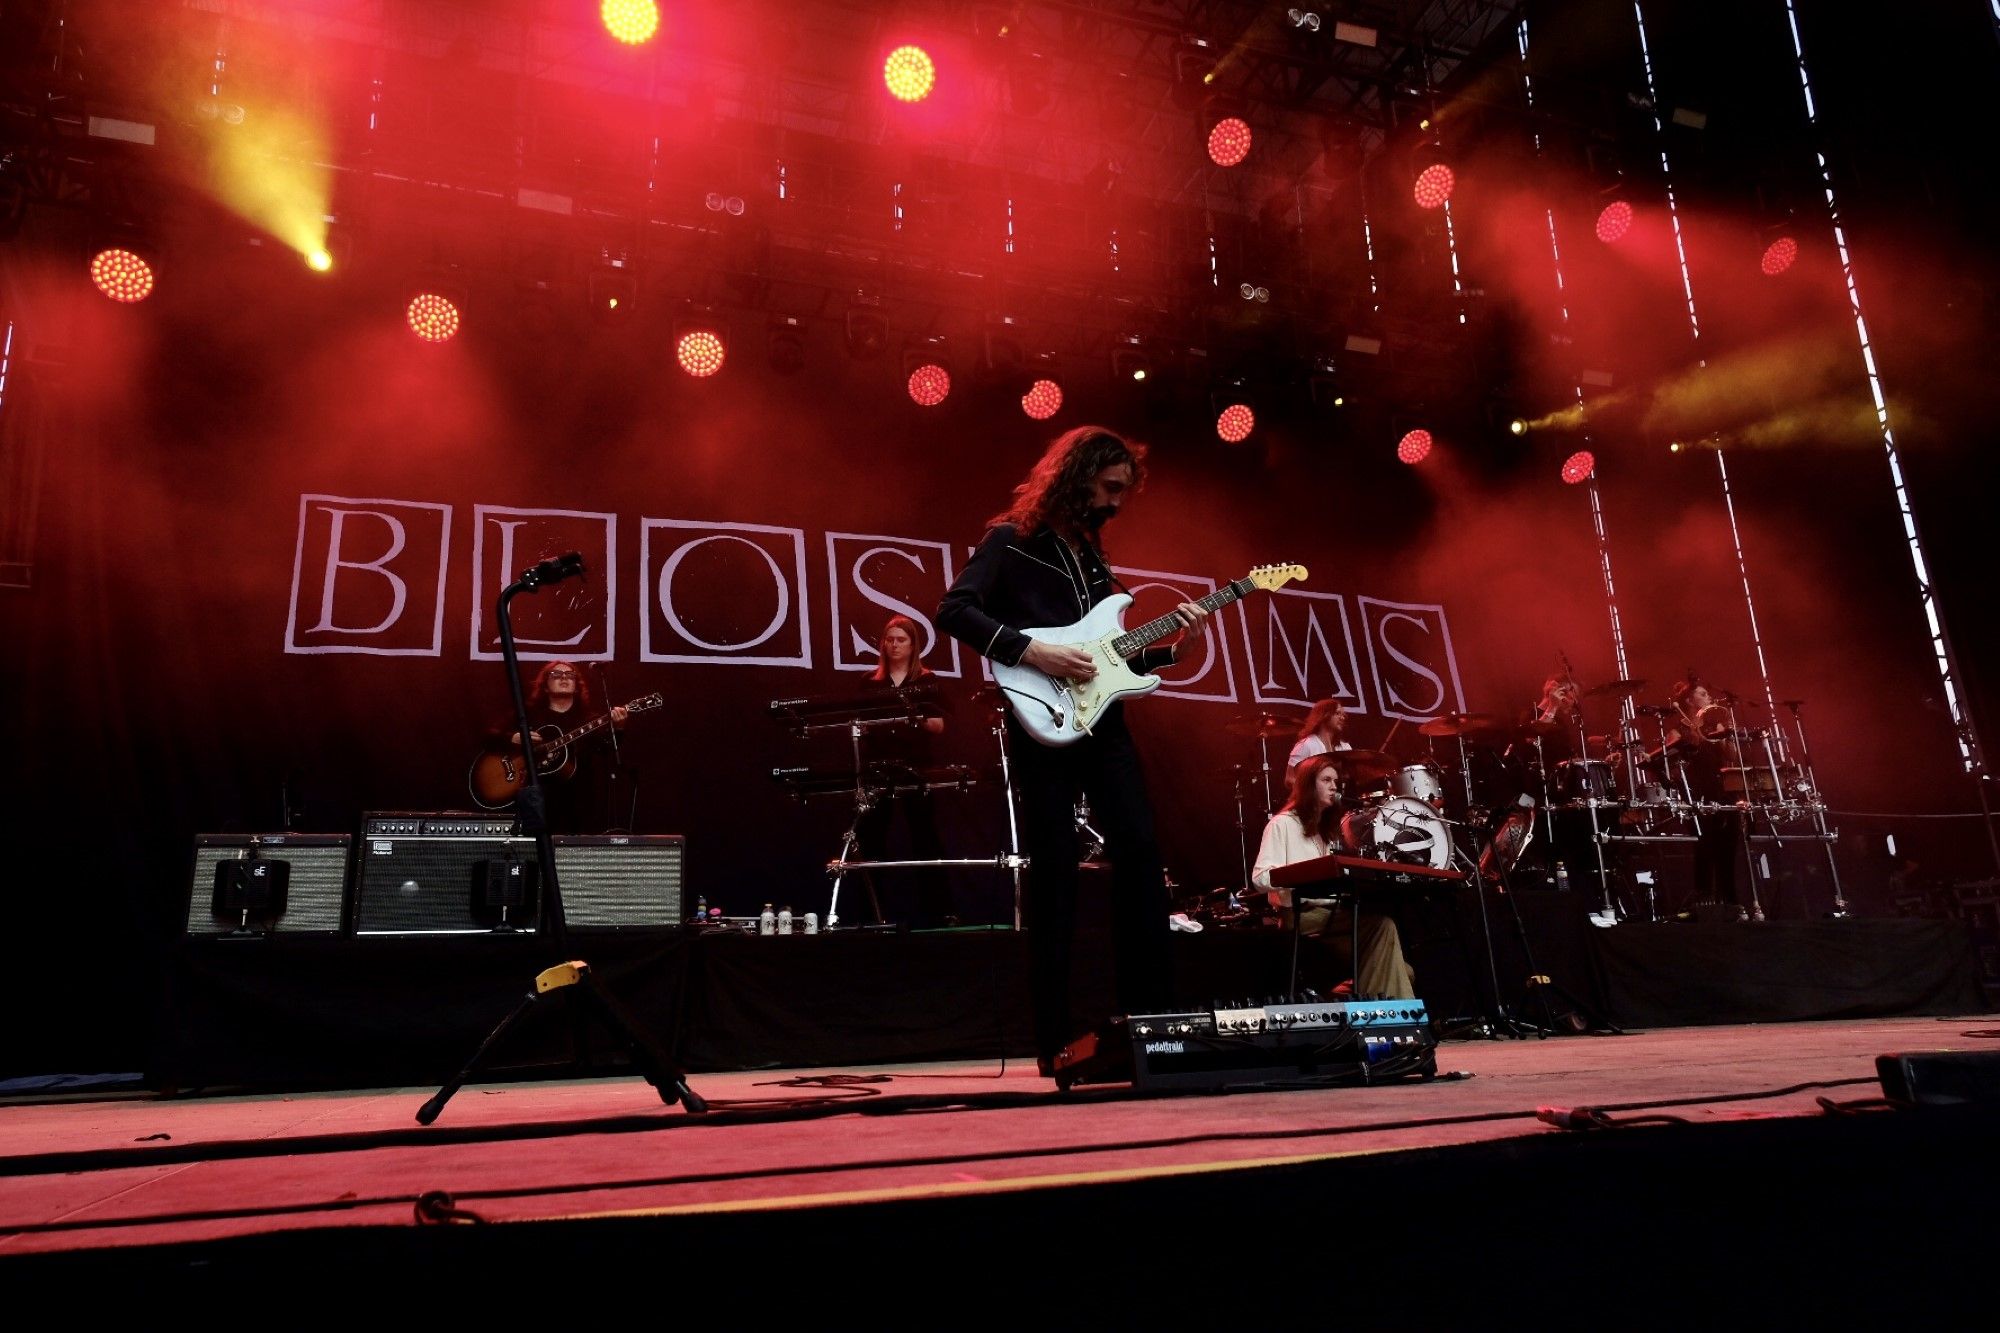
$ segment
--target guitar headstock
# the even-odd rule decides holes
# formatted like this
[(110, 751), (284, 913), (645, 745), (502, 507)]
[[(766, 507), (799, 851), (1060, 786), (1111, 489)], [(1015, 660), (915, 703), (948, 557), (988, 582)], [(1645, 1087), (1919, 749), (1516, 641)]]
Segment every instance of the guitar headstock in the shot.
[(628, 713), (636, 713), (662, 707), (664, 703), (664, 699), (661, 693), (656, 692), (630, 702), (625, 706)]
[(1256, 567), (1249, 572), (1248, 579), (1258, 589), (1272, 591), (1292, 582), (1301, 582), (1307, 579), (1308, 571), (1305, 566), (1297, 564), (1270, 564)]

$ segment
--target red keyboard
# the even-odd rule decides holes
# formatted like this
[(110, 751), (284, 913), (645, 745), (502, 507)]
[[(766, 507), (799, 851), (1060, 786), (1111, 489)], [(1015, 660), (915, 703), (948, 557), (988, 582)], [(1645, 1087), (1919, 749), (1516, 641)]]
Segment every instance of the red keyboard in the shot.
[(1269, 876), (1274, 887), (1300, 888), (1348, 881), (1372, 887), (1392, 885), (1413, 886), (1438, 886), (1463, 883), (1469, 878), (1465, 871), (1454, 869), (1439, 869), (1428, 866), (1336, 854), (1297, 862), (1273, 869)]

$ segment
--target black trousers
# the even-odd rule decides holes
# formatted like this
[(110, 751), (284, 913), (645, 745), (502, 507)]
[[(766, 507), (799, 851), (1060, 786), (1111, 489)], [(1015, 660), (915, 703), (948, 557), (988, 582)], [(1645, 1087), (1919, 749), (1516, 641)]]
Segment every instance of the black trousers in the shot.
[(1121, 1013), (1160, 1012), (1172, 999), (1169, 899), (1142, 766), (1120, 706), (1113, 705), (1088, 738), (1068, 747), (1045, 747), (1008, 718), (1009, 738), (1023, 822), (1023, 849), (1031, 862), (1026, 876), (1024, 914), (1029, 937), (1034, 1033), (1038, 1057), (1051, 1058), (1079, 1033), (1071, 1014), (1070, 993), (1079, 888), (1079, 843), (1074, 818), (1078, 794), (1086, 794), (1111, 867), (1112, 921), (1116, 997)]
[(1742, 853), (1743, 819), (1741, 813), (1705, 812), (1700, 816), (1701, 830), (1694, 845), (1693, 864), (1694, 897), (1697, 902), (1720, 902), (1734, 904), (1739, 903), (1736, 867)]
[[(882, 801), (860, 816), (856, 823), (857, 847), (861, 859), (940, 859), (945, 855), (929, 795), (915, 794)], [(952, 911), (950, 883), (943, 867), (912, 867), (863, 872), (887, 919), (907, 918), (916, 927), (944, 926)], [(908, 832), (909, 858), (891, 857), (891, 828), (899, 809)]]

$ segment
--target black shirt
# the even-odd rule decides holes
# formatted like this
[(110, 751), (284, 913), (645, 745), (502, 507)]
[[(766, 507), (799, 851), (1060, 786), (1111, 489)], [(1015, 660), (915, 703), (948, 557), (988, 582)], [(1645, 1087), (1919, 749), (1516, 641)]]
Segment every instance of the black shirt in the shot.
[[(938, 627), (985, 656), (1009, 666), (1019, 664), (1031, 641), (1023, 629), (1062, 627), (1081, 619), (1089, 609), (1117, 591), (1114, 578), (1099, 552), (1092, 545), (1075, 554), (1054, 530), (1045, 526), (1024, 538), (1011, 523), (991, 528), (941, 602), (936, 619)], [(1145, 673), (1174, 661), (1171, 647), (1154, 647), (1143, 651), (1131, 660), (1135, 669)]]

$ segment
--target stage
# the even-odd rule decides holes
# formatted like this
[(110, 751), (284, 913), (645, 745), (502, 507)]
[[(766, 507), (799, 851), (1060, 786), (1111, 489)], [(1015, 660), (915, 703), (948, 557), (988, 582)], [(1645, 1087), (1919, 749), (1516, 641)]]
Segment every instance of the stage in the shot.
[[(1307, 1310), (1336, 1296), (1344, 1309), (1444, 1317), (1476, 1306), (1574, 1322), (1578, 1292), (1623, 1287), (1623, 1298), (1589, 1316), (1600, 1324), (1651, 1324), (1711, 1282), (1749, 1280), (1741, 1310), (1860, 1311), (1887, 1294), (1892, 1260), (1920, 1243), (1936, 1259), (1962, 1248), (1942, 1209), (2000, 1158), (1991, 1114), (1935, 1108), (1831, 1113), (1821, 1105), (1879, 1098), (1874, 1056), (1898, 1050), (1977, 1047), (1997, 1034), (1990, 1016), (1667, 1029), (1616, 1036), (1445, 1042), (1437, 1079), (1370, 1087), (1159, 1097), (1110, 1086), (1059, 1093), (1028, 1064), (1006, 1059), (694, 1075), (707, 1115), (666, 1107), (635, 1077), (481, 1086), (460, 1093), (433, 1128), (413, 1123), (429, 1087), (171, 1100), (148, 1095), (21, 1102), (0, 1109), (0, 1269), (11, 1285), (125, 1276), (227, 1287), (334, 1273), (431, 1274), (483, 1306), (495, 1276), (533, 1253), (560, 1265), (570, 1290), (600, 1290), (628, 1263), (755, 1288), (758, 1307), (843, 1306), (955, 1289), (957, 1301), (1064, 1266), (1062, 1310), (1079, 1315), (1148, 1309)], [(1898, 1298), (1920, 1310), (1963, 1288), (1964, 1277), (1934, 1266)], [(1597, 1108), (1622, 1126), (1574, 1133), (1537, 1119), (1538, 1107)], [(453, 1213), (466, 1225), (419, 1225), (419, 1198), (439, 1190), (432, 1217)]]

